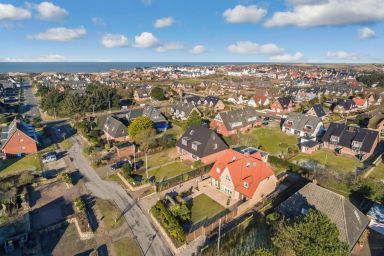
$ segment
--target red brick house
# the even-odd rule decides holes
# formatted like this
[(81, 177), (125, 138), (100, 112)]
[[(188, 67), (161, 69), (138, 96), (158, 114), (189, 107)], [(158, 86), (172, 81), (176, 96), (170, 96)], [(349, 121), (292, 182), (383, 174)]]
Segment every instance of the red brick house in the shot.
[(286, 114), (292, 112), (294, 105), (292, 100), (291, 97), (280, 97), (271, 104), (270, 109), (274, 112), (278, 114)]
[(244, 154), (232, 149), (227, 149), (223, 155), (216, 161), (209, 173), (211, 180), (211, 185), (215, 187), (222, 192), (232, 198), (244, 201), (248, 201), (249, 206), (254, 205), (264, 199), (268, 195), (275, 191), (278, 181), (273, 171), (262, 159), (260, 152), (257, 152), (253, 154)]
[(37, 141), (36, 135), (32, 125), (26, 123), (22, 121), (15, 119), (8, 125), (1, 130), (1, 152), (7, 156), (5, 157), (21, 156), (25, 154), (36, 153), (38, 152)]
[(348, 126), (342, 123), (331, 123), (328, 128), (322, 139), (323, 143), (323, 147), (333, 150), (338, 154), (342, 154), (352, 156), (362, 161), (370, 157), (374, 152), (379, 142), (379, 132), (375, 130), (368, 129), (351, 126)]
[(228, 147), (222, 139), (212, 130), (203, 126), (199, 125), (191, 125), (183, 135), (178, 141), (176, 145), (177, 151), (179, 153), (181, 160), (192, 161), (200, 161), (205, 164), (211, 163), (216, 161)]
[(231, 136), (236, 134), (245, 132), (253, 128), (261, 125), (262, 120), (256, 113), (255, 109), (251, 108), (246, 108), (244, 109), (240, 109), (229, 111), (221, 112), (212, 120), (210, 124), (210, 128), (214, 130), (218, 133), (224, 136)]

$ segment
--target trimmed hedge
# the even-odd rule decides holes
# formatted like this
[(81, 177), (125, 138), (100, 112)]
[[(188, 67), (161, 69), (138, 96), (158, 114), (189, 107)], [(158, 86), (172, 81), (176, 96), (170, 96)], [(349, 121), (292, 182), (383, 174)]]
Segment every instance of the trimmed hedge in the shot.
[(184, 243), (185, 241), (185, 234), (183, 229), (178, 221), (166, 207), (163, 201), (159, 200), (151, 209), (151, 212), (155, 218), (159, 220), (161, 224), (170, 236), (180, 242)]

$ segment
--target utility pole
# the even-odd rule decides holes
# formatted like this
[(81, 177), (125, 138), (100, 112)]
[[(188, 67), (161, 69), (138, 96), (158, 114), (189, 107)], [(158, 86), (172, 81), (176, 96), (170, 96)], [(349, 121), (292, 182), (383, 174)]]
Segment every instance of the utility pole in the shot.
[(147, 165), (148, 167), (147, 162), (148, 158), (147, 157), (147, 152), (145, 153), (145, 157), (146, 171), (146, 176), (148, 180), (148, 172)]
[(219, 225), (218, 240), (218, 246), (217, 251), (218, 249), (218, 254), (216, 255), (220, 255), (220, 243), (221, 229), (221, 217), (219, 220)]

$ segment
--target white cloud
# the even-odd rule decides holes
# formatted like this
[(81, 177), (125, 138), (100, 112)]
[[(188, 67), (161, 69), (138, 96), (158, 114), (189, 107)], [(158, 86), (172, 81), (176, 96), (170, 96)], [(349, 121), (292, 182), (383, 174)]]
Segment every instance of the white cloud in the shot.
[(158, 19), (157, 19), (154, 24), (154, 27), (159, 28), (163, 28), (167, 27), (172, 26), (173, 22), (174, 24), (174, 19), (171, 17), (166, 17)]
[(277, 55), (270, 57), (271, 62), (272, 61), (279, 62), (295, 62), (300, 61), (303, 57), (304, 56), (301, 52), (297, 52), (294, 54), (285, 54)]
[(141, 48), (148, 48), (156, 46), (158, 44), (158, 40), (152, 33), (148, 32), (143, 32), (139, 35), (135, 36), (135, 42), (134, 47)]
[(94, 25), (99, 26), (101, 27), (106, 25), (103, 19), (99, 17), (92, 17), (91, 20)]
[(223, 16), (226, 20), (227, 22), (232, 23), (256, 23), (258, 22), (266, 15), (267, 11), (266, 9), (257, 7), (256, 5), (245, 6), (241, 5), (237, 5), (232, 9), (228, 9), (224, 11)]
[(152, 4), (152, 0), (142, 0), (143, 3), (148, 6)]
[(164, 44), (156, 48), (156, 51), (159, 52), (166, 52), (172, 50), (180, 50), (184, 48), (183, 44), (182, 44), (178, 42), (172, 42), (170, 43)]
[(31, 18), (32, 15), (30, 11), (26, 9), (22, 8), (15, 7), (15, 6), (10, 4), (6, 4), (0, 3), (0, 20), (20, 20), (27, 19)]
[(62, 55), (58, 54), (47, 54), (45, 55), (41, 55), (29, 57), (13, 58), (0, 58), (0, 61), (5, 62), (57, 62), (66, 60), (66, 57)]
[(296, 0), (292, 1), (294, 5), (290, 10), (279, 12), (275, 12), (272, 17), (266, 21), (265, 26), (270, 27), (278, 27), (292, 25), (302, 27), (308, 27), (321, 26), (336, 25), (357, 24), (384, 20), (384, 7), (383, 9), (384, 1), (382, 0), (339, 0), (317, 1), (299, 1)]
[(283, 52), (285, 50), (281, 48), (280, 48), (275, 44), (271, 43), (262, 45), (249, 41), (239, 41), (234, 44), (229, 45), (227, 48), (228, 51), (233, 53), (244, 54), (254, 54), (271, 55), (275, 55)]
[(29, 39), (40, 40), (57, 41), (64, 42), (73, 40), (78, 39), (85, 35), (86, 31), (84, 27), (72, 28), (59, 27), (57, 28), (52, 28), (48, 29), (44, 32), (33, 35), (28, 36)]
[(342, 51), (336, 51), (334, 52), (328, 51), (326, 54), (327, 57), (331, 59), (335, 59), (352, 60), (356, 60), (358, 58), (358, 54), (350, 52)]
[(38, 18), (44, 20), (54, 21), (59, 20), (66, 18), (69, 14), (65, 9), (50, 2), (45, 2), (38, 4), (27, 3), (27, 6), (36, 10), (38, 14)]
[(206, 52), (206, 47), (203, 45), (197, 45), (193, 47), (190, 52), (193, 54), (202, 54)]
[(358, 34), (360, 39), (362, 39), (362, 40), (371, 38), (375, 36), (375, 31), (368, 27), (364, 27), (364, 28), (358, 30)]
[(102, 45), (107, 48), (111, 48), (124, 47), (128, 45), (128, 39), (126, 36), (119, 34), (106, 34), (102, 37), (101, 41)]

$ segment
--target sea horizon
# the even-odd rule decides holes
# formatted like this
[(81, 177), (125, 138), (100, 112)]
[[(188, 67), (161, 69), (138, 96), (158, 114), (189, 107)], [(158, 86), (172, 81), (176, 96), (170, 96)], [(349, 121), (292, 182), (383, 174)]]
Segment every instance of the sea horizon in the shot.
[(124, 71), (131, 70), (135, 68), (154, 67), (181, 66), (209, 66), (232, 65), (241, 65), (264, 64), (289, 65), (296, 64), (319, 65), (325, 65), (329, 64), (336, 65), (358, 65), (375, 64), (373, 63), (288, 63), (266, 62), (117, 62), (94, 62), (90, 61), (88, 62), (0, 62), (0, 73), (18, 72), (23, 73), (59, 72), (66, 73), (83, 73), (106, 72), (113, 70), (119, 70)]

